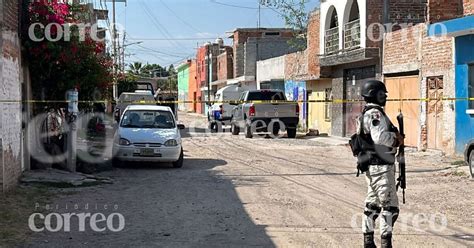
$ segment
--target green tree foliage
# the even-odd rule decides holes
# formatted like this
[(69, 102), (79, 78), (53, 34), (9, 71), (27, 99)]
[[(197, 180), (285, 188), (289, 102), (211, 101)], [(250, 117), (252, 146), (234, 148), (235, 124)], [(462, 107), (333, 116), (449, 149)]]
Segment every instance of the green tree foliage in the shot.
[[(130, 65), (126, 75), (121, 82), (119, 81), (120, 92), (127, 91), (131, 91), (136, 90), (131, 88), (132, 82), (139, 81), (140, 78), (155, 78), (157, 81), (157, 87), (163, 91), (176, 91), (178, 82), (177, 81), (177, 72), (173, 64), (167, 68), (161, 66), (157, 64), (148, 64), (144, 65), (139, 62), (135, 62)], [(124, 84), (121, 87), (120, 84)], [(123, 89), (123, 91), (120, 90)]]
[(130, 73), (128, 74), (137, 75), (135, 76), (141, 75), (143, 68), (142, 63), (138, 62), (135, 62), (131, 64), (130, 63), (129, 68), (130, 68), (128, 72)]
[[(44, 100), (64, 100), (66, 91), (73, 88), (78, 88), (81, 100), (96, 100), (112, 97), (108, 94), (113, 80), (111, 70), (113, 66), (112, 60), (104, 54), (105, 43), (93, 40), (90, 34), (91, 29), (86, 29), (86, 36), (82, 40), (78, 26), (72, 26), (70, 40), (64, 38), (56, 41), (24, 39), (24, 45), (26, 49), (25, 56), (28, 62), (31, 78), (31, 82), (34, 98)], [(33, 1), (28, 4), (27, 14), (24, 20), (27, 28), (33, 23), (40, 23), (45, 26), (51, 23), (55, 23), (60, 25), (81, 22), (89, 10), (83, 5), (62, 3), (57, 1)], [(36, 37), (45, 37), (45, 30), (38, 27), (34, 30)], [(59, 34), (57, 28), (51, 28), (52, 38)], [(64, 105), (51, 103), (50, 107), (59, 107)]]
[(136, 82), (138, 81), (138, 76), (135, 75), (130, 73), (126, 73), (128, 74), (123, 74), (119, 75), (117, 82), (117, 86), (118, 94), (119, 95), (123, 92), (134, 92), (137, 88)]

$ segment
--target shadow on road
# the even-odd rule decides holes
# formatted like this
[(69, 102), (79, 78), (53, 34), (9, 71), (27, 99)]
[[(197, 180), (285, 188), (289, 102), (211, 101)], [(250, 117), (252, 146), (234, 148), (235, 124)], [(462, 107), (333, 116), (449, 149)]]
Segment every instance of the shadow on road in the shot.
[[(100, 174), (113, 178), (115, 184), (92, 188), (84, 188), (77, 191), (73, 194), (66, 194), (50, 204), (60, 208), (48, 211), (56, 213), (103, 213), (106, 217), (115, 212), (122, 214), (125, 220), (125, 230), (118, 232), (94, 232), (86, 221), (86, 230), (82, 232), (78, 231), (78, 221), (73, 218), (71, 222), (71, 232), (41, 232), (33, 235), (26, 246), (31, 247), (86, 247), (102, 246), (107, 247), (245, 247), (253, 246), (262, 247), (276, 247), (265, 231), (265, 226), (257, 225), (244, 206), (249, 203), (242, 201), (236, 191), (236, 186), (231, 179), (222, 177), (215, 171), (215, 167), (227, 165), (227, 161), (219, 159), (206, 159), (189, 157), (185, 159), (184, 167), (180, 169), (164, 169), (169, 167), (143, 164), (138, 164)], [(112, 207), (104, 211), (104, 204), (118, 207), (115, 211)], [(85, 203), (99, 208), (84, 209)], [(72, 210), (71, 206), (77, 204), (80, 208)], [(102, 227), (106, 225), (102, 223), (98, 225)]]

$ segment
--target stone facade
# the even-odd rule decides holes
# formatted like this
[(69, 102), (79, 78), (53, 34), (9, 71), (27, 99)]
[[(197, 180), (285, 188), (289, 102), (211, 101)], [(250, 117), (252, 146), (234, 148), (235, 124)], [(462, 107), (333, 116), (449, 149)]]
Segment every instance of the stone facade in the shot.
[(15, 0), (0, 2), (0, 28), (1, 26), (0, 35), (0, 99), (7, 102), (0, 103), (0, 160), (0, 192), (4, 192), (13, 188), (17, 183), (22, 171), (22, 134), (21, 136), (22, 117), (21, 102), (22, 98), (21, 91), (22, 83), (21, 48), (19, 33), (19, 1)]

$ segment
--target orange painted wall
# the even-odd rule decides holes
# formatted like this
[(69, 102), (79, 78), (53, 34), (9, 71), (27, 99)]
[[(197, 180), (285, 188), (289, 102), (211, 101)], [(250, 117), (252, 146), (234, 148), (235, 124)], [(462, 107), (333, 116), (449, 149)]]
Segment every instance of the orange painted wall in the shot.
[[(191, 101), (197, 101), (201, 95), (199, 88), (197, 77), (197, 67), (196, 60), (192, 60), (190, 65), (189, 72), (189, 79), (188, 100)], [(196, 112), (201, 109), (199, 103), (188, 103), (187, 106), (187, 110), (191, 112)]]

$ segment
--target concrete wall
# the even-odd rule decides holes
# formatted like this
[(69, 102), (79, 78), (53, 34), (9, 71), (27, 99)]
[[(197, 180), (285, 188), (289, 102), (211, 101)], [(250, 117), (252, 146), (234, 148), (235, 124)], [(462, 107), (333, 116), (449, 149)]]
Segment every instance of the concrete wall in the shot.
[(11, 1), (0, 1), (0, 27), (3, 27), (0, 31), (0, 99), (4, 101), (12, 101), (0, 103), (0, 138), (1, 142), (0, 157), (3, 161), (0, 161), (0, 192), (12, 189), (17, 183), (22, 171), (22, 137), (21, 132), (22, 114), (20, 101), (22, 100), (21, 93), (21, 74), (22, 74), (20, 41), (18, 33), (18, 18), (19, 12), (17, 0)]
[(244, 57), (245, 55), (244, 64), (244, 76), (256, 76), (257, 64), (256, 62), (259, 60), (264, 60), (284, 55), (288, 53), (294, 52), (298, 49), (292, 47), (288, 44), (289, 38), (249, 38), (247, 43), (245, 43), (244, 48)]
[(260, 89), (260, 83), (265, 81), (278, 80), (283, 80), (285, 77), (285, 56), (279, 56), (281, 57), (270, 58), (272, 59), (262, 60), (257, 62), (257, 88)]
[[(277, 36), (272, 36), (275, 40), (280, 38), (286, 40), (291, 39), (294, 35), (294, 31), (291, 29), (278, 28), (266, 29), (267, 28), (255, 29), (250, 28), (248, 29), (236, 29), (233, 33), (233, 50), (234, 54), (233, 58), (234, 74), (234, 78), (240, 77), (246, 75), (246, 63), (248, 66), (249, 63), (245, 53), (246, 49), (246, 44), (251, 38), (264, 39), (269, 38), (265, 36), (265, 32), (277, 32), (280, 34)], [(283, 53), (267, 57), (258, 57), (255, 61), (279, 56), (285, 54)], [(249, 46), (248, 50), (252, 50)], [(252, 66), (256, 67), (256, 63)], [(256, 48), (252, 48), (255, 49), (252, 51), (256, 51)], [(255, 76), (255, 74), (252, 75)]]

